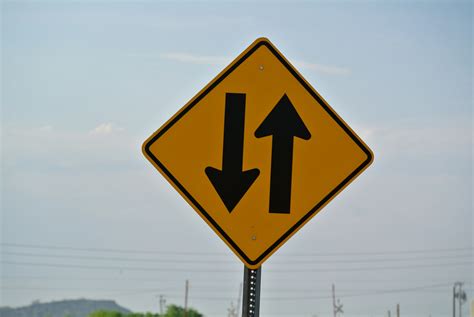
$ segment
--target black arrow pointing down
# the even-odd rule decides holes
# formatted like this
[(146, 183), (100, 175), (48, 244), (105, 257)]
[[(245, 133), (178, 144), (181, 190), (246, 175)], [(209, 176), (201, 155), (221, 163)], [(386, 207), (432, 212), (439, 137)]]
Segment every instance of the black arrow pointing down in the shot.
[(230, 213), (239, 202), (256, 179), (260, 173), (258, 169), (252, 169), (247, 171), (243, 171), (243, 155), (244, 133), (245, 109), (245, 94), (237, 93), (226, 93), (223, 154), (222, 165), (222, 171), (213, 167), (207, 167), (205, 170), (206, 174), (220, 197), (224, 203)]

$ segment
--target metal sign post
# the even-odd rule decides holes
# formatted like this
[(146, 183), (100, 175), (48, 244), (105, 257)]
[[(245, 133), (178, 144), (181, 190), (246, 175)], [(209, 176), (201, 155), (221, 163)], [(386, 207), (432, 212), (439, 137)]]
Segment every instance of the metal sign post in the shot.
[(261, 278), (261, 274), (262, 266), (257, 269), (250, 269), (244, 266), (243, 298), (243, 302), (242, 317), (259, 317), (260, 296)]

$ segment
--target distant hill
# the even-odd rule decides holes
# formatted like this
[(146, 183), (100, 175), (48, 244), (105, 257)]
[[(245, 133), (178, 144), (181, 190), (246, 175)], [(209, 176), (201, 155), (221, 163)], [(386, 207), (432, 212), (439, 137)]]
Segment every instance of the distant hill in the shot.
[(0, 307), (0, 317), (86, 317), (91, 313), (98, 310), (104, 310), (115, 311), (123, 313), (130, 313), (131, 311), (118, 305), (115, 301), (107, 300), (93, 300), (79, 299), (77, 300), (66, 300), (44, 303), (35, 302), (31, 305), (17, 308), (4, 307)]

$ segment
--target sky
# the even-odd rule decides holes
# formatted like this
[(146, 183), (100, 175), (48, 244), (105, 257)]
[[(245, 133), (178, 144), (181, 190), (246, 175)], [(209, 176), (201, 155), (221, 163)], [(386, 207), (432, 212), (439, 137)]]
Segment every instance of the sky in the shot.
[(37, 300), (44, 302), (66, 298), (112, 299), (135, 311), (159, 311), (159, 294), (170, 303), (183, 305), (185, 279), (190, 281), (189, 304), (208, 316), (225, 316), (230, 303), (237, 303), (244, 265), (141, 154), (141, 144), (251, 43), (258, 37), (267, 36), (376, 154), (374, 164), (262, 265), (261, 316), (331, 316), (331, 284), (344, 306), (344, 316), (384, 316), (400, 302), (403, 316), (445, 316), (451, 313), (453, 282), (462, 281), (470, 299), (474, 297), (472, 290), (473, 265), (472, 168), (473, 143), (472, 84), (472, 3), (459, 1), (281, 1), (229, 2), (225, 1), (173, 2), (149, 1), (47, 1), (2, 1), (1, 164), (0, 306), (22, 306)]

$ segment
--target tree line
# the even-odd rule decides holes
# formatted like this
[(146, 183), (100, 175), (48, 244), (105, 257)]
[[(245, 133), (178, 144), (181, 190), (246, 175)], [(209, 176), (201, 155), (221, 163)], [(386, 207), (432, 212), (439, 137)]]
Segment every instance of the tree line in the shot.
[[(100, 310), (92, 313), (87, 317), (184, 317), (185, 315), (184, 308), (176, 305), (168, 305), (166, 312), (162, 314), (154, 313), (124, 313), (113, 311)], [(205, 316), (194, 309), (190, 308), (187, 311), (186, 317), (203, 317)]]

